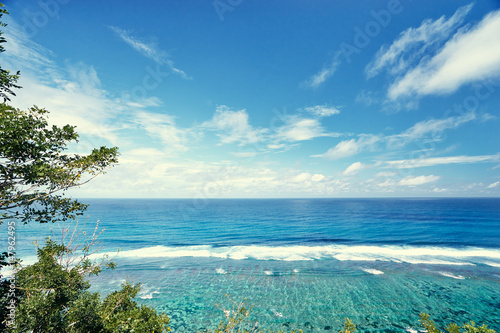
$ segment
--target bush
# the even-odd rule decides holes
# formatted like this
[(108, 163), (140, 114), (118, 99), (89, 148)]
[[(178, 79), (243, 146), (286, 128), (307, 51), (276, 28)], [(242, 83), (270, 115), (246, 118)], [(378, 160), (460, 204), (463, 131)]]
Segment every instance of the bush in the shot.
[[(446, 331), (450, 333), (496, 333), (496, 331), (492, 329), (488, 329), (486, 325), (483, 325), (477, 328), (472, 320), (470, 323), (463, 324), (461, 328), (455, 323), (446, 325)], [(430, 320), (430, 316), (424, 313), (420, 313), (420, 320), (422, 325), (426, 330), (427, 332), (432, 333), (442, 333), (436, 326), (434, 322)]]
[(72, 249), (67, 245), (59, 244), (48, 238), (43, 247), (37, 250), (38, 261), (34, 264), (20, 269), (16, 276), (17, 299), (15, 327), (8, 327), (7, 332), (39, 332), (76, 333), (99, 332), (103, 333), (120, 332), (160, 332), (169, 331), (168, 325), (169, 319), (167, 315), (158, 313), (153, 309), (144, 305), (139, 306), (133, 299), (140, 290), (140, 284), (133, 285), (127, 282), (123, 284), (121, 290), (113, 292), (101, 301), (99, 293), (92, 293), (88, 291), (90, 284), (85, 277), (89, 275), (98, 275), (103, 267), (114, 268), (114, 263), (104, 258), (100, 261), (89, 260), (90, 246), (86, 245), (81, 247), (77, 246)]
[[(250, 315), (251, 310), (253, 307), (252, 305), (248, 310), (244, 305), (245, 298), (242, 302), (236, 302), (227, 295), (226, 296), (232, 305), (232, 309), (230, 310), (223, 308), (216, 304), (216, 307), (220, 309), (224, 314), (226, 319), (221, 321), (218, 326), (214, 331), (206, 330), (205, 333), (262, 333), (266, 332), (271, 333), (285, 333), (282, 329), (277, 332), (273, 331), (268, 331), (265, 329), (259, 329), (257, 321), (253, 324), (246, 322)], [(338, 333), (352, 333), (356, 331), (356, 327), (349, 318), (345, 318), (344, 329)], [(303, 333), (303, 330), (299, 329), (300, 330), (291, 330), (290, 333)]]

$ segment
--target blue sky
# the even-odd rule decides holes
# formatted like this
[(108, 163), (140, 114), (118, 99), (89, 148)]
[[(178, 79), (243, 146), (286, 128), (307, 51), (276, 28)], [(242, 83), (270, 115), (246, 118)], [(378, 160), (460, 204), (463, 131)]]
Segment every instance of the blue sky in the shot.
[(83, 154), (100, 145), (120, 147), (120, 164), (83, 187), (71, 191), (72, 196), (89, 197), (218, 198), (293, 197), (500, 196), (500, 3), (496, 1), (274, 1), (226, 0), (204, 1), (101, 1), (42, 0), (38, 1), (3, 1), (12, 15), (6, 18), (6, 51), (1, 55), (2, 67), (22, 71), (21, 88), (11, 104), (24, 109), (34, 104), (49, 109), (51, 123), (76, 125), (81, 136), (79, 144), (71, 146), (70, 152)]

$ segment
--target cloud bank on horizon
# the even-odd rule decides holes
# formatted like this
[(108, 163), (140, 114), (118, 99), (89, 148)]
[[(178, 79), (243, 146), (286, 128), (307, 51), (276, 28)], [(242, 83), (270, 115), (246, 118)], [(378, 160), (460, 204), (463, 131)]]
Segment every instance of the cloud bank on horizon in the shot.
[[(498, 127), (500, 104), (500, 11), (494, 3), (438, 2), (435, 8), (424, 8), (425, 4), (391, 0), (387, 2), (343, 5), (310, 5), (306, 14), (298, 1), (289, 4), (289, 12), (283, 14), (277, 6), (260, 7), (258, 2), (244, 5), (224, 14), (224, 21), (211, 7), (191, 4), (146, 4), (136, 11), (134, 20), (124, 3), (121, 9), (107, 2), (89, 23), (77, 18), (77, 13), (85, 9), (85, 5), (71, 2), (58, 7), (57, 15), (51, 16), (32, 33), (27, 28), (45, 9), (35, 4), (17, 3), (10, 5), (5, 32), (7, 43), (1, 66), (21, 71), (21, 88), (11, 102), (22, 109), (36, 104), (50, 110), (50, 122), (59, 125), (74, 124), (81, 136), (80, 143), (71, 146), (71, 152), (84, 153), (97, 145), (117, 145), (122, 153), (119, 165), (86, 187), (72, 191), (73, 195), (85, 197), (192, 197), (197, 198), (256, 197), (428, 196), (500, 196), (500, 152)], [(268, 19), (250, 27), (259, 8), (272, 17), (282, 17), (282, 25)], [(351, 45), (357, 49), (347, 61), (339, 45)], [(362, 33), (368, 42), (361, 47), (355, 41)], [(385, 14), (386, 21), (376, 20)]]

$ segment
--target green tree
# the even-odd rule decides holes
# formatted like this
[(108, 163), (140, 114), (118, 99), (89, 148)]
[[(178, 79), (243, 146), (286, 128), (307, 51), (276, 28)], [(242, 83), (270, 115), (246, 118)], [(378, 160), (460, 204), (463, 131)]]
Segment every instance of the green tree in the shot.
[[(496, 333), (496, 330), (490, 329), (484, 324), (482, 326), (478, 326), (472, 321), (461, 326), (460, 328), (456, 323), (448, 324), (446, 327), (446, 331), (450, 333)], [(429, 315), (421, 312), (420, 316), (420, 320), (422, 325), (426, 330), (427, 332), (432, 333), (442, 333), (438, 328), (437, 330), (435, 323), (431, 320)]]
[(10, 219), (14, 218), (25, 223), (32, 220), (40, 222), (53, 222), (75, 217), (83, 212), (87, 206), (75, 200), (65, 198), (62, 192), (69, 188), (82, 185), (88, 182), (117, 162), (118, 151), (116, 147), (111, 148), (101, 147), (92, 151), (89, 155), (83, 156), (64, 153), (69, 143), (77, 141), (78, 137), (74, 126), (67, 125), (63, 127), (49, 126), (47, 120), (48, 111), (35, 106), (26, 111), (20, 110), (4, 103), (0, 105), (0, 219)]
[[(16, 294), (11, 288), (11, 284), (9, 280), (4, 278), (0, 275), (0, 332), (5, 332), (7, 325), (7, 321), (9, 318), (10, 308), (16, 304), (11, 302), (16, 302), (16, 298), (11, 296)], [(2, 252), (4, 253), (0, 253), (0, 268), (10, 267), (15, 264), (10, 260), (7, 252)]]
[(169, 331), (168, 324), (170, 319), (164, 314), (159, 314), (152, 308), (145, 306), (139, 306), (133, 299), (140, 290), (140, 284), (134, 285), (124, 283), (121, 290), (111, 293), (101, 302), (99, 293), (89, 293), (90, 284), (85, 277), (89, 275), (98, 275), (104, 267), (113, 268), (114, 264), (105, 257), (99, 261), (93, 261), (89, 259), (91, 245), (71, 248), (63, 244), (59, 244), (48, 238), (45, 245), (37, 251), (38, 261), (34, 264), (20, 269), (16, 277), (16, 288), (18, 289), (15, 326), (10, 325), (6, 332), (29, 332), (38, 333), (54, 332), (61, 333), (94, 332), (99, 333), (124, 332), (160, 332)]
[[(66, 189), (84, 184), (117, 162), (118, 149), (103, 147), (93, 150), (90, 154), (83, 156), (65, 153), (67, 145), (79, 139), (74, 126), (67, 125), (63, 127), (49, 126), (47, 120), (48, 111), (35, 106), (26, 111), (20, 110), (4, 103), (10, 100), (9, 95), (15, 96), (13, 89), (21, 87), (17, 83), (20, 73), (13, 74), (0, 66), (0, 98), (4, 99), (0, 106), (0, 224), (5, 220), (9, 220), (9, 235), (15, 245), (15, 235), (11, 228), (15, 228), (15, 223), (32, 221), (45, 222), (53, 222), (75, 217), (83, 212), (87, 206), (75, 200), (64, 198), (63, 193)], [(19, 301), (25, 293), (13, 293), (13, 282), (0, 276), (0, 331), (5, 331), (9, 312), (8, 306), (13, 305), (12, 301)], [(71, 295), (59, 295), (65, 300), (74, 298), (75, 293), (84, 290), (86, 285), (78, 275), (56, 274), (57, 270), (52, 266), (54, 275), (71, 281), (82, 288), (74, 290)], [(8, 252), (0, 252), (0, 269), (15, 264), (15, 247), (9, 244)], [(39, 277), (35, 271), (37, 266), (20, 274), (30, 281), (36, 281)], [(20, 312), (30, 309), (36, 312), (52, 309), (44, 306), (40, 308), (34, 307), (20, 309)], [(0, 53), (5, 51), (3, 44), (7, 41), (0, 29)], [(77, 298), (83, 301), (75, 304), (89, 304), (96, 296)], [(48, 258), (45, 254), (49, 249), (41, 254), (41, 265), (46, 265)], [(0, 2), (0, 17), (9, 13)], [(32, 301), (40, 300), (40, 294), (32, 299)], [(6, 23), (0, 22), (0, 27), (5, 27)], [(62, 300), (56, 297), (56, 304)], [(52, 324), (53, 319), (48, 319)]]
[(344, 329), (339, 332), (342, 333), (352, 333), (356, 331), (357, 329), (353, 322), (348, 318), (345, 318), (344, 327)]
[[(64, 198), (61, 193), (66, 189), (84, 184), (117, 162), (118, 151), (116, 147), (111, 148), (103, 147), (94, 150), (88, 155), (84, 156), (65, 154), (67, 144), (78, 141), (78, 135), (75, 130), (75, 126), (67, 125), (63, 127), (49, 126), (47, 119), (48, 111), (35, 106), (25, 111), (10, 106), (4, 103), (9, 100), (8, 94), (14, 95), (12, 88), (20, 88), (16, 83), (20, 74), (11, 75), (9, 70), (0, 67), (0, 96), (5, 102), (0, 104), (0, 221), (14, 218), (25, 223), (32, 220), (40, 222), (51, 222), (73, 218), (83, 212), (87, 206), (75, 200)], [(0, 53), (5, 51), (2, 44), (7, 41), (0, 30)], [(8, 12), (0, 2), (0, 18)], [(0, 21), (0, 28), (7, 25)]]

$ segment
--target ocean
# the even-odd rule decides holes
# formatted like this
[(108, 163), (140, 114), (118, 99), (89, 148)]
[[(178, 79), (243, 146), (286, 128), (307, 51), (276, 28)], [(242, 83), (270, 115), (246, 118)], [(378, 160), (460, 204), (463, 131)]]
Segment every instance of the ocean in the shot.
[[(274, 330), (302, 329), (306, 332), (340, 331), (345, 318), (350, 318), (361, 332), (416, 332), (421, 329), (418, 318), (420, 312), (428, 313), (439, 326), (453, 321), (459, 324), (473, 320), (500, 332), (500, 198), (418, 199), (113, 199), (86, 199), (81, 201), (90, 204), (86, 228), (90, 233), (97, 220), (104, 231), (100, 236), (100, 253), (112, 254), (118, 267), (91, 278), (92, 290), (106, 294), (118, 288), (125, 279), (143, 285), (137, 300), (167, 314), (171, 319), (170, 326), (174, 332), (193, 332), (214, 327), (225, 318), (222, 309), (231, 309), (231, 299), (253, 307), (248, 321), (251, 325)], [(17, 226), (18, 255), (29, 263), (34, 254), (33, 239), (41, 241), (51, 231), (60, 235), (60, 225), (35, 225)]]

